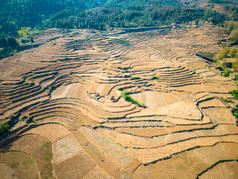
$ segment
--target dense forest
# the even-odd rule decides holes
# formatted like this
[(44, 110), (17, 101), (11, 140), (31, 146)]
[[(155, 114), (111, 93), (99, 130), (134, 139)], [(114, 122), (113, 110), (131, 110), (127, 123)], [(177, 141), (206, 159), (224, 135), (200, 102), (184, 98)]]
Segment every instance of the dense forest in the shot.
[(90, 28), (102, 30), (110, 28), (143, 27), (176, 24), (187, 23), (191, 21), (196, 21), (198, 24), (200, 20), (212, 22), (213, 24), (223, 26), (225, 21), (231, 20), (236, 21), (238, 20), (238, 8), (235, 0), (210, 0), (211, 3), (227, 3), (226, 10), (230, 11), (233, 15), (221, 14), (211, 9), (201, 9), (196, 7), (196, 5), (189, 6), (190, 3), (184, 4), (177, 0), (95, 0), (57, 0), (53, 1), (49, 0), (0, 0), (0, 48), (6, 48), (6, 44), (13, 44), (12, 39), (8, 40), (7, 38), (16, 38), (20, 37), (19, 30), (21, 31), (26, 27), (33, 29), (42, 29), (55, 27), (58, 28)]
[[(16, 31), (22, 27), (42, 27), (46, 28), (50, 27), (65, 28), (87, 28), (104, 29), (112, 27), (140, 27), (160, 25), (167, 25), (173, 23), (184, 23), (199, 19), (208, 20), (215, 24), (223, 23), (226, 20), (228, 20), (228, 15), (220, 14), (214, 11), (204, 11), (206, 10), (190, 7), (184, 7), (183, 4), (176, 0), (96, 0), (90, 0), (86, 1), (82, 0), (57, 0), (53, 1), (49, 0), (1, 0), (0, 3), (0, 31), (2, 37), (18, 35)], [(231, 20), (238, 20), (237, 12), (237, 8), (229, 8), (235, 12)], [(211, 0), (215, 2), (219, 0)]]

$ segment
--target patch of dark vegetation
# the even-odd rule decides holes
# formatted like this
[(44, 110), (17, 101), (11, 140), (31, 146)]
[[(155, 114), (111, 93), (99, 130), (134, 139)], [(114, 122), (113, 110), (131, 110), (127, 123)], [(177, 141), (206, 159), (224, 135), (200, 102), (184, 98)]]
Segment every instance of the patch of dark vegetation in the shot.
[(209, 0), (209, 3), (213, 3), (222, 4), (235, 4), (236, 3), (237, 5), (237, 1), (235, 0)]
[(33, 117), (31, 116), (29, 116), (27, 122), (26, 120), (27, 124), (29, 124), (33, 122)]
[(126, 91), (122, 91), (120, 95), (120, 97), (122, 97), (127, 101), (132, 103), (140, 107), (145, 108), (146, 108), (145, 104), (138, 101), (132, 98)]
[(236, 122), (236, 126), (238, 126), (238, 109), (233, 109), (232, 112), (232, 114), (236, 117), (237, 121)]
[(216, 67), (217, 70), (223, 71), (223, 68), (220, 66)]
[(229, 92), (232, 96), (234, 96), (235, 99), (238, 99), (238, 90), (234, 90)]
[(49, 88), (49, 91), (47, 92), (47, 96), (50, 96), (52, 92), (55, 88), (54, 84), (53, 86), (52, 84)]
[(131, 80), (135, 80), (142, 79), (140, 77), (132, 77)]
[(130, 75), (124, 75), (124, 78), (130, 78), (132, 76)]
[(12, 56), (18, 51), (10, 48), (2, 48), (4, 49), (0, 50), (0, 59), (6, 58), (7, 57)]
[(4, 133), (8, 132), (8, 131), (10, 127), (9, 123), (4, 123), (6, 124), (0, 124), (0, 135), (4, 134)]
[(231, 100), (226, 98), (227, 97), (220, 97), (220, 101), (221, 100), (226, 103), (233, 102)]
[(227, 77), (231, 74), (229, 73), (233, 73), (233, 71), (232, 71), (228, 69), (229, 70), (224, 71), (223, 74), (224, 77)]
[(15, 38), (11, 37), (3, 37), (1, 38), (0, 39), (0, 59), (10, 56), (14, 55), (17, 51), (16, 49), (20, 46), (19, 45)]
[(157, 75), (153, 75), (151, 79), (153, 80), (158, 79), (156, 76)]
[(128, 71), (126, 70), (131, 69), (131, 67), (118, 67), (118, 69)]

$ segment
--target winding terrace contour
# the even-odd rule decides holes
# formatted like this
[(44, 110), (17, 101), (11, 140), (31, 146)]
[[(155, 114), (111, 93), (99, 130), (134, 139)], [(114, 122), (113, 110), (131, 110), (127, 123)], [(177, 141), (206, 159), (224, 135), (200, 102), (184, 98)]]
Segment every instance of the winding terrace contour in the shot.
[[(237, 88), (235, 84), (230, 78), (221, 77), (212, 64), (195, 55), (197, 51), (214, 50), (219, 49), (216, 43), (219, 33), (211, 26), (207, 25), (187, 30), (157, 30), (149, 32), (125, 33), (111, 35), (106, 32), (83, 30), (73, 30), (70, 35), (59, 34), (59, 38), (36, 48), (19, 52), (14, 56), (0, 60), (0, 120), (1, 124), (9, 122), (13, 127), (0, 141), (1, 148), (0, 157), (0, 171), (6, 176), (14, 178), (146, 178), (219, 178), (236, 178), (238, 166), (238, 132), (236, 124), (236, 118), (232, 115), (231, 111), (218, 97), (233, 98), (228, 92)], [(122, 95), (126, 91), (128, 96), (135, 101), (126, 101)], [(206, 32), (213, 32), (213, 36)]]

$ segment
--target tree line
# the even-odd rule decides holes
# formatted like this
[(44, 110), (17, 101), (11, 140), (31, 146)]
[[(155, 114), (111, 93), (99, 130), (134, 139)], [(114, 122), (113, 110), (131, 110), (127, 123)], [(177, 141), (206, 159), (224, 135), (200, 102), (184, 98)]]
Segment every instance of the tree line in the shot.
[(183, 4), (176, 0), (95, 0), (57, 0), (53, 1), (49, 0), (0, 0), (0, 37), (13, 36), (18, 36), (17, 31), (22, 27), (42, 27), (47, 28), (51, 27), (64, 28), (86, 28), (103, 29), (117, 27), (140, 27), (162, 25), (167, 25), (173, 23), (186, 23), (195, 20), (204, 20), (211, 21), (214, 25), (221, 24), (227, 20), (238, 20), (237, 9), (233, 7), (227, 7), (235, 13), (231, 18), (226, 15), (217, 13), (216, 11), (192, 8), (183, 6)]

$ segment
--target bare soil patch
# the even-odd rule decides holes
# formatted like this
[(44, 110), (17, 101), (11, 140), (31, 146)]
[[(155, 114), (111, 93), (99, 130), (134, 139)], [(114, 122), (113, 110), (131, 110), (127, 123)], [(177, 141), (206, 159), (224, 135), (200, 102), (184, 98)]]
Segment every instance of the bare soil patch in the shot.
[(65, 137), (65, 136), (69, 135), (69, 131), (64, 127), (60, 125), (56, 124), (46, 124), (48, 125), (43, 125), (32, 129), (27, 132), (27, 133), (31, 133), (38, 134), (47, 138), (51, 141), (54, 142), (61, 138)]

